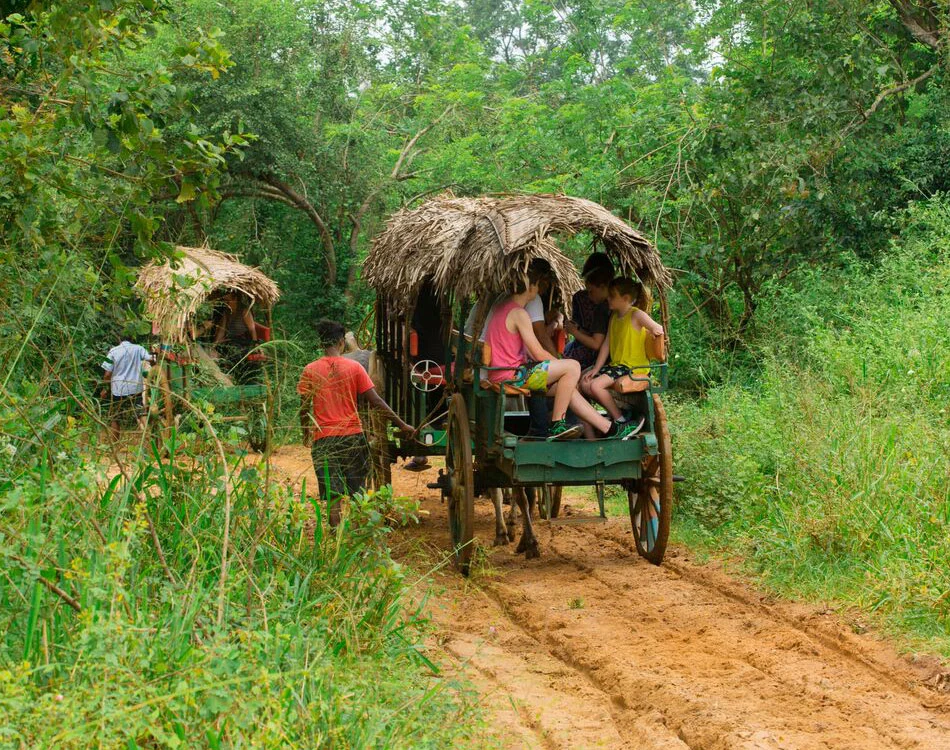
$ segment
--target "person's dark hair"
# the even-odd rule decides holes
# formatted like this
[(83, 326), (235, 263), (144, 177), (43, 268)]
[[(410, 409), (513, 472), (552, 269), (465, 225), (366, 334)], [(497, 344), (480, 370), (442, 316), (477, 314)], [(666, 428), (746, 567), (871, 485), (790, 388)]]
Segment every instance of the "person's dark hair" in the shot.
[(345, 327), (341, 324), (335, 321), (322, 319), (316, 322), (314, 326), (319, 344), (324, 348), (338, 344), (344, 339), (346, 332)]
[(120, 327), (120, 339), (134, 343), (142, 333), (142, 329), (141, 325), (135, 322), (127, 322)]
[[(550, 280), (552, 274), (552, 270), (549, 262), (543, 259), (535, 258), (529, 264), (527, 271), (527, 285), (535, 284), (540, 285), (543, 280)], [(522, 277), (516, 283), (515, 293), (519, 294), (525, 291), (527, 287)]]
[(581, 276), (586, 279), (593, 271), (603, 269), (609, 272), (608, 282), (614, 275), (614, 268), (612, 262), (607, 254), (603, 252), (593, 252), (586, 260), (581, 272)]
[(612, 267), (595, 267), (583, 275), (586, 282), (594, 286), (603, 287), (608, 286), (614, 277)]
[(608, 286), (609, 290), (621, 296), (630, 297), (632, 301), (638, 300), (642, 286), (639, 281), (628, 277), (617, 277), (610, 281)]

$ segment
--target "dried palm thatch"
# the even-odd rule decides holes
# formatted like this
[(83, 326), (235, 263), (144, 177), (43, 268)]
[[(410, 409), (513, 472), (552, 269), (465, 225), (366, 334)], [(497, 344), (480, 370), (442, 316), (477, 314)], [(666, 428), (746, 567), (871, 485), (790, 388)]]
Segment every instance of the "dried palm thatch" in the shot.
[(525, 275), (530, 260), (541, 257), (551, 263), (559, 293), (564, 299), (583, 285), (573, 264), (558, 248), (554, 238), (591, 231), (623, 275), (635, 275), (647, 285), (664, 290), (672, 280), (654, 248), (642, 235), (600, 205), (585, 199), (560, 195), (524, 195), (460, 199), (448, 193), (431, 200), (416, 209), (400, 211), (391, 218), (383, 232), (376, 238), (363, 270), (363, 278), (398, 309), (409, 309), (422, 285), (430, 279), (438, 291), (462, 297), (472, 294), (479, 296), (512, 289)]
[(178, 246), (177, 250), (181, 257), (164, 263), (150, 263), (141, 270), (135, 287), (145, 301), (147, 317), (151, 320), (156, 333), (167, 343), (186, 343), (190, 339), (192, 318), (203, 302), (215, 291), (235, 290), (246, 294), (254, 304), (269, 309), (279, 299), (280, 291), (276, 284), (259, 270), (241, 263), (235, 256), (205, 248), (194, 248)]

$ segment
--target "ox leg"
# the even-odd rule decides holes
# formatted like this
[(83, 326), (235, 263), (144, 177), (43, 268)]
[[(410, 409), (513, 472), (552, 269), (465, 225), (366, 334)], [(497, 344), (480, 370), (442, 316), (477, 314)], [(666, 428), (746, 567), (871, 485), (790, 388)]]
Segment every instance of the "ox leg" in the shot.
[(502, 491), (507, 497), (507, 501), (509, 508), (506, 521), (507, 525), (507, 532), (509, 541), (514, 541), (515, 537), (515, 530), (518, 520), (518, 507), (511, 497), (512, 492), (509, 488)]
[(518, 553), (524, 552), (527, 560), (540, 557), (540, 552), (537, 540), (535, 536), (530, 511), (529, 513), (528, 501), (524, 488), (517, 487), (513, 489), (513, 501), (516, 501), (518, 506), (521, 511), (523, 519), (523, 530), (521, 539), (516, 549)]
[(492, 488), (489, 490), (495, 513), (496, 535), (492, 546), (503, 546), (509, 544), (509, 531), (505, 522), (504, 513), (502, 504), (503, 496), (501, 488)]

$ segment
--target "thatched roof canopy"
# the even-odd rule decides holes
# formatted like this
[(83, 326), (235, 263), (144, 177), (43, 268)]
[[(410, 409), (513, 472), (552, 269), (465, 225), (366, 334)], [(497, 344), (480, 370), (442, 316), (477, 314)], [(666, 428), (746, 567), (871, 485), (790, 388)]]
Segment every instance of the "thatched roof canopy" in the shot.
[(235, 256), (205, 248), (194, 248), (179, 246), (177, 250), (182, 257), (161, 263), (151, 262), (141, 270), (135, 287), (145, 300), (147, 316), (162, 339), (170, 343), (185, 343), (190, 337), (189, 325), (195, 313), (204, 301), (215, 291), (234, 290), (244, 293), (252, 300), (252, 304), (268, 309), (279, 299), (280, 291), (275, 282), (258, 270), (240, 262)]
[(513, 288), (533, 258), (543, 258), (552, 264), (560, 292), (565, 298), (582, 286), (576, 267), (555, 245), (555, 235), (573, 235), (587, 230), (594, 234), (621, 273), (638, 276), (645, 284), (663, 289), (670, 285), (670, 276), (653, 247), (641, 234), (594, 201), (562, 195), (522, 195), (497, 197), (461, 198), (443, 194), (417, 208), (396, 213), (376, 240), (364, 265), (363, 278), (380, 294), (402, 309), (409, 309), (424, 282), (431, 279), (437, 290), (461, 296), (487, 294)]

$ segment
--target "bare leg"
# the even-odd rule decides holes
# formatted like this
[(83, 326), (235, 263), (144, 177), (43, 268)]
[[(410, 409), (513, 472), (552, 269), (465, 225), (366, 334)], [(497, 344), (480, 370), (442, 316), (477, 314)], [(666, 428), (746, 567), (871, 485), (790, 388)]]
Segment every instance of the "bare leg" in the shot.
[[(568, 406), (571, 401), (571, 394), (575, 394), (580, 375), (580, 366), (577, 361), (568, 359), (560, 360), (554, 359), (549, 362), (548, 373), (549, 395), (553, 395), (554, 401), (551, 417), (552, 421), (558, 421), (565, 418)], [(554, 388), (554, 384), (559, 384), (560, 388)]]
[(590, 394), (597, 402), (603, 406), (614, 420), (620, 418), (621, 414), (613, 398), (608, 389), (614, 383), (614, 379), (608, 375), (602, 375), (591, 380), (589, 386), (590, 390)]
[(611, 422), (603, 416), (577, 391), (573, 389), (570, 400), (570, 407), (576, 416), (602, 433), (606, 433), (611, 428)]
[(509, 540), (508, 535), (508, 531), (505, 522), (502, 504), (502, 490), (499, 488), (491, 488), (489, 491), (495, 511), (495, 517), (496, 535), (492, 546), (502, 546), (508, 544)]
[(536, 537), (534, 533), (532, 521), (524, 488), (517, 487), (513, 489), (513, 499), (517, 504), (522, 513), (523, 519), (523, 533), (515, 552), (524, 552), (527, 560), (540, 557), (540, 553)]

